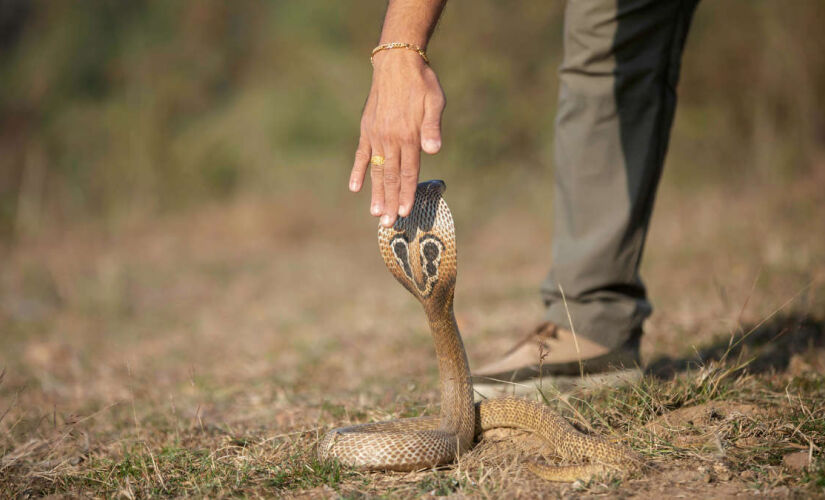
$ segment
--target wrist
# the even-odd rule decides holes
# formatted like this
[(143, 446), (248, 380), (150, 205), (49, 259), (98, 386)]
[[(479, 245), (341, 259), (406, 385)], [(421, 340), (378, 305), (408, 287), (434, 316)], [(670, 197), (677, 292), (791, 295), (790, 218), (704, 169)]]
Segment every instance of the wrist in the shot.
[(382, 72), (386, 70), (397, 71), (407, 68), (414, 69), (420, 71), (428, 65), (421, 56), (416, 52), (412, 50), (383, 50), (378, 52), (374, 55), (372, 60), (373, 66), (376, 72)]

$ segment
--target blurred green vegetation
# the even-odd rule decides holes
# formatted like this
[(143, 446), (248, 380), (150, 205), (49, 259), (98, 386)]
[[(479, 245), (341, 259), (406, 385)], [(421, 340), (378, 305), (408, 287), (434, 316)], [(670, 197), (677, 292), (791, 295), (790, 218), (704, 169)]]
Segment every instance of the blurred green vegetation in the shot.
[[(121, 2), (110, 0), (67, 2), (1, 0), (0, 13), (0, 241), (82, 220), (116, 220), (122, 216), (151, 215), (210, 200), (253, 194), (268, 196), (299, 187), (330, 194), (344, 186), (356, 140), (360, 110), (371, 80), (368, 55), (378, 36), (385, 3), (372, 1), (220, 1), (214, 0)], [(825, 4), (820, 0), (727, 0), (700, 4), (688, 44), (680, 88), (681, 100), (669, 162), (677, 183), (722, 182), (747, 176), (771, 182), (804, 174), (822, 159), (825, 142), (825, 62), (821, 31), (825, 21)], [(477, 0), (450, 3), (429, 51), (448, 97), (444, 152), (426, 163), (435, 172), (506, 175), (506, 169), (547, 170), (552, 164), (552, 131), (561, 48), (563, 2), (507, 2)]]

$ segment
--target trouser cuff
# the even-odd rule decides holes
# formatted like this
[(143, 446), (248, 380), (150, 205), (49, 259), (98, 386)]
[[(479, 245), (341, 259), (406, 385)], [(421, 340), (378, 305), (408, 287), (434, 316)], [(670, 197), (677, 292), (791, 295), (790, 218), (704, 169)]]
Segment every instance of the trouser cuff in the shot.
[[(615, 349), (631, 341), (637, 341), (641, 335), (643, 322), (650, 315), (651, 309), (649, 303), (645, 300), (613, 301), (608, 302), (602, 301), (581, 302), (568, 300), (565, 302), (560, 300), (551, 302), (547, 308), (545, 319), (585, 337), (610, 349)], [(572, 319), (572, 327), (569, 320)]]

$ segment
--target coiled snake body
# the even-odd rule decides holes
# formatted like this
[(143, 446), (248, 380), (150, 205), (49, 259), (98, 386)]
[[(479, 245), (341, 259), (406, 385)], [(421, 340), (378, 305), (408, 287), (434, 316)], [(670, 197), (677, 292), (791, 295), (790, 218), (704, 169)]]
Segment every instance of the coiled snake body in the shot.
[(599, 437), (582, 434), (563, 418), (541, 403), (517, 398), (491, 399), (475, 404), (468, 361), (453, 312), (453, 302), (457, 265), (455, 236), (452, 215), (442, 195), (446, 185), (441, 181), (429, 181), (418, 184), (413, 210), (408, 217), (399, 218), (392, 228), (379, 228), (378, 238), (381, 254), (390, 271), (422, 304), (433, 336), (440, 375), (441, 408), (439, 417), (421, 417), (359, 425), (332, 430), (323, 437), (318, 446), (319, 459), (337, 458), (343, 464), (367, 470), (387, 470), (408, 471), (432, 467), (451, 462), (471, 447), (475, 436), (488, 429), (500, 427), (518, 428), (531, 431), (545, 439), (555, 454), (569, 462), (590, 461), (582, 465), (552, 466), (531, 464), (529, 469), (543, 478), (556, 481), (583, 479), (612, 470), (625, 470), (639, 463), (638, 455), (627, 448)]

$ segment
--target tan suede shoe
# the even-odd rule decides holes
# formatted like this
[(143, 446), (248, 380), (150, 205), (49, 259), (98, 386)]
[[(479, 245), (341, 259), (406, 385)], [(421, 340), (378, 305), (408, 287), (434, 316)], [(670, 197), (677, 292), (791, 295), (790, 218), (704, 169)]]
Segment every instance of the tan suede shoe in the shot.
[(578, 387), (605, 385), (613, 386), (638, 381), (641, 375), (637, 334), (625, 345), (612, 351), (580, 335), (574, 336), (571, 331), (547, 322), (541, 324), (513, 347), (500, 359), (473, 371), (472, 379), (477, 399), (510, 395), (539, 395), (539, 391), (565, 391)]

